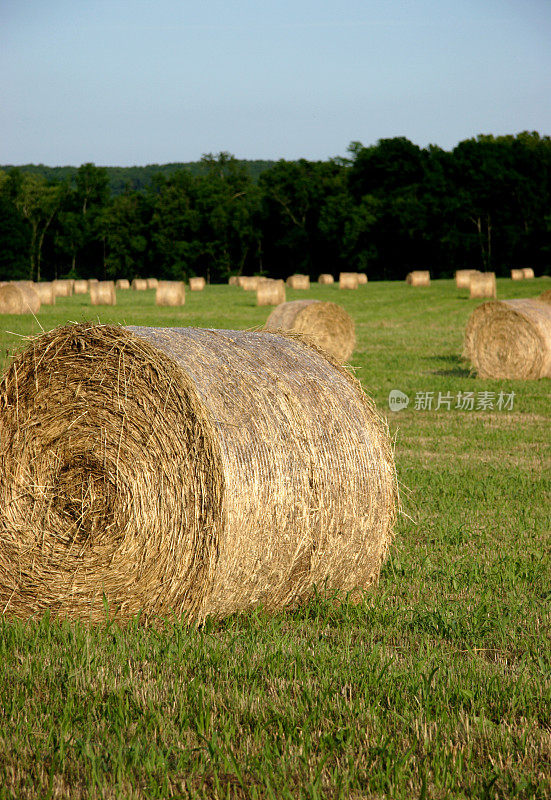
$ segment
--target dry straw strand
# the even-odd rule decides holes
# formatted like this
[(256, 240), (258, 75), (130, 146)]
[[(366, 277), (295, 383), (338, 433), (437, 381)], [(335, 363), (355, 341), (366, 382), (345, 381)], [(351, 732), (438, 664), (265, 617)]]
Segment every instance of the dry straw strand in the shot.
[(189, 285), (190, 291), (200, 291), (204, 290), (206, 283), (205, 278), (201, 276), (191, 277), (189, 280)]
[(286, 296), (285, 284), (283, 280), (266, 280), (266, 279), (259, 282), (257, 290), (257, 305), (260, 306), (273, 305), (277, 306), (285, 302)]
[(185, 304), (185, 283), (178, 281), (159, 281), (156, 290), (156, 304), (163, 306), (180, 306)]
[(498, 379), (538, 379), (544, 377), (551, 377), (551, 306), (535, 299), (515, 299), (504, 301), (492, 301), (484, 303), (476, 308), (471, 315), (466, 326), (463, 355), (470, 360), (479, 377)]
[(329, 285), (334, 284), (334, 279), (333, 275), (325, 273), (319, 275), (318, 279), (318, 283), (321, 285)]
[(102, 281), (90, 285), (90, 301), (92, 306), (101, 305), (116, 305), (116, 293), (114, 283), (113, 281)]
[(357, 289), (359, 284), (358, 283), (358, 273), (346, 272), (341, 272), (339, 276), (339, 289)]
[(341, 362), (346, 361), (351, 355), (355, 346), (355, 324), (344, 308), (338, 304), (313, 300), (299, 300), (285, 303), (274, 309), (268, 318), (265, 326), (265, 330), (279, 330), (302, 334), (323, 350)]
[(64, 326), (37, 337), (13, 362), (0, 383), (0, 465), (4, 478), (0, 485), (0, 601), (7, 616), (24, 619), (48, 611), (59, 616), (103, 620), (104, 600), (122, 622), (141, 612), (143, 619), (174, 613), (191, 622), (247, 611), (261, 604), (270, 611), (300, 604), (313, 595), (314, 587), (354, 593), (376, 582), (391, 539), (397, 502), (394, 461), (388, 429), (354, 377), (316, 349), (295, 338), (267, 332), (137, 328), (80, 324)]
[(494, 272), (480, 272), (472, 275), (470, 282), (470, 298), (481, 298), (486, 297), (495, 298), (497, 293), (496, 277)]

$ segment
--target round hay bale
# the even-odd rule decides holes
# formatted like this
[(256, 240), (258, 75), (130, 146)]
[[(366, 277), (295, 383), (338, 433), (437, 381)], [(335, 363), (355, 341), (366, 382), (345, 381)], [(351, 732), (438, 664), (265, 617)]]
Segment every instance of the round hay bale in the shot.
[(39, 282), (34, 285), (35, 290), (39, 296), (41, 304), (50, 305), (55, 305), (55, 301), (56, 297), (55, 292), (55, 288), (53, 282)]
[(130, 283), (128, 279), (124, 278), (121, 278), (116, 280), (116, 289), (125, 290), (131, 289), (130, 288)]
[(533, 279), (535, 276), (534, 270), (531, 268), (523, 268), (522, 271), (524, 280), (525, 279)]
[(286, 284), (290, 288), (296, 290), (308, 290), (310, 287), (310, 281), (309, 276), (301, 274), (293, 274), (287, 278)]
[(358, 277), (358, 285), (367, 285), (368, 281), (368, 276), (364, 273), (357, 273)]
[(125, 621), (142, 611), (142, 620), (173, 613), (190, 622), (247, 611), (261, 604), (270, 611), (300, 604), (312, 596), (317, 586), (329, 592), (365, 590), (377, 580), (391, 539), (397, 500), (394, 460), (387, 427), (353, 376), (299, 338), (267, 332), (106, 326), (74, 323), (43, 334), (15, 359), (0, 383), (0, 464), (4, 478), (0, 484), (0, 602), (5, 616), (23, 619), (49, 611), (56, 616), (104, 620), (104, 601), (118, 620)]
[(344, 308), (334, 303), (314, 300), (299, 300), (285, 303), (274, 309), (268, 318), (265, 326), (266, 330), (288, 331), (306, 336), (325, 352), (329, 353), (340, 362), (346, 361), (353, 352), (355, 345), (355, 324)]
[(39, 312), (41, 303), (39, 295), (35, 288), (35, 284), (31, 281), (16, 281), (15, 283), (21, 291), (23, 295), (23, 313), (30, 313), (35, 314)]
[(522, 280), (524, 279), (524, 270), (522, 269), (511, 269), (510, 274), (511, 279), (515, 281)]
[(325, 274), (320, 274), (318, 278), (318, 283), (321, 285), (329, 285), (334, 284), (334, 279), (333, 275), (324, 273)]
[(455, 276), (456, 288), (461, 289), (470, 289), (470, 281), (471, 275), (476, 273), (479, 271), (472, 269), (462, 269), (455, 272)]
[(482, 273), (482, 272), (471, 274), (470, 285), (470, 299), (475, 298), (486, 297), (495, 298), (497, 294), (496, 278), (495, 273), (491, 272)]
[(0, 314), (17, 314), (30, 313), (30, 309), (25, 306), (24, 301), (23, 289), (14, 283), (4, 283), (0, 288)]
[(228, 281), (228, 285), (233, 286), (238, 286), (238, 276), (233, 275), (231, 276), (230, 276)]
[(158, 284), (158, 282), (157, 278), (147, 278), (146, 281), (147, 285), (147, 289), (156, 289)]
[(53, 281), (54, 285), (54, 290), (56, 297), (69, 297), (73, 295), (73, 282), (69, 279), (57, 279)]
[(409, 273), (406, 277), (406, 283), (409, 285), (418, 287), (421, 286), (430, 286), (430, 272), (425, 270), (417, 270)]
[(341, 272), (339, 276), (339, 289), (357, 289), (359, 284), (358, 283), (358, 273), (345, 272)]
[(76, 295), (81, 295), (86, 294), (89, 290), (89, 284), (88, 280), (75, 280), (73, 288), (73, 293)]
[(92, 306), (101, 305), (116, 305), (116, 293), (114, 283), (113, 281), (100, 281), (97, 283), (90, 285), (90, 301)]
[(181, 306), (185, 304), (185, 284), (180, 281), (158, 281), (156, 292), (156, 304), (163, 306)]
[(285, 302), (286, 296), (285, 284), (283, 280), (266, 280), (266, 279), (259, 282), (257, 290), (257, 305), (260, 306), (272, 305), (277, 306)]
[(239, 286), (246, 291), (257, 291), (260, 280), (259, 276), (239, 276)]
[(538, 299), (542, 302), (549, 303), (551, 303), (551, 289), (547, 289), (549, 290), (545, 290), (542, 294), (540, 294)]
[(191, 277), (189, 280), (189, 285), (190, 291), (201, 291), (205, 289), (206, 282), (204, 277), (199, 276), (197, 277)]
[(133, 290), (140, 291), (144, 291), (148, 288), (147, 284), (147, 280), (142, 278), (134, 278), (131, 285)]
[(479, 377), (498, 379), (538, 379), (544, 377), (551, 377), (551, 306), (534, 299), (516, 299), (512, 300), (487, 302), (477, 307), (471, 315), (466, 326), (463, 355), (470, 360)]

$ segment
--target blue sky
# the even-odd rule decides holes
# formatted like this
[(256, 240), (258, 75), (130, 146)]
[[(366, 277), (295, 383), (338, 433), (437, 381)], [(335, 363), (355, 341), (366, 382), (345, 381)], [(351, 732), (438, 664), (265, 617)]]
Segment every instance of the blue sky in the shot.
[(373, 144), (380, 138), (404, 135), (422, 147), (432, 143), (449, 150), (461, 140), (483, 133), (503, 134), (532, 129), (551, 136), (551, 0), (368, 0), (255, 2), (247, 0), (156, 0), (152, 3), (132, 0), (0, 0), (0, 164), (44, 163), (50, 165), (79, 164), (90, 161), (100, 165), (138, 165), (199, 159), (203, 153), (226, 150), (243, 159), (324, 159), (345, 154), (350, 141)]

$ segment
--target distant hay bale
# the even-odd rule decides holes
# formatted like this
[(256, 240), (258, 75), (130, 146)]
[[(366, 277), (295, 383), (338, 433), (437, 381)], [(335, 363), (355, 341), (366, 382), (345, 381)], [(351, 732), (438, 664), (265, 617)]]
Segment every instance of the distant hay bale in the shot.
[(514, 299), (514, 300), (486, 302), (476, 308), (471, 315), (466, 326), (463, 355), (470, 360), (479, 377), (497, 379), (538, 379), (544, 377), (551, 377), (551, 305), (532, 299)]
[(57, 297), (69, 297), (73, 295), (73, 283), (68, 279), (57, 279), (53, 281), (54, 285), (54, 290)]
[(156, 289), (158, 284), (158, 279), (156, 278), (147, 278), (146, 281), (147, 285), (147, 289)]
[(39, 282), (34, 285), (35, 290), (39, 296), (41, 304), (48, 305), (55, 305), (55, 298), (56, 300), (55, 290), (53, 282)]
[(547, 289), (549, 290), (545, 290), (542, 294), (540, 294), (538, 299), (542, 302), (549, 303), (551, 303), (551, 289)]
[(16, 314), (31, 313), (31, 310), (24, 305), (24, 297), (22, 288), (13, 283), (4, 283), (0, 288), (0, 314)]
[(511, 269), (510, 271), (510, 275), (511, 279), (515, 281), (522, 280), (524, 279), (524, 270), (522, 269)]
[(38, 336), (12, 363), (0, 382), (0, 461), (4, 478), (0, 484), (0, 604), (6, 618), (26, 619), (49, 612), (58, 617), (103, 621), (106, 605), (111, 616), (124, 623), (139, 613), (144, 621), (173, 614), (191, 624), (250, 610), (259, 605), (271, 612), (305, 603), (322, 586), (324, 593), (345, 592), (354, 600), (377, 580), (392, 537), (397, 501), (394, 459), (388, 429), (358, 383), (348, 372), (298, 338), (268, 332), (149, 328), (71, 324)]
[(285, 284), (283, 280), (263, 280), (259, 282), (257, 290), (257, 305), (260, 306), (272, 305), (276, 306), (285, 303), (286, 295)]
[(199, 276), (197, 277), (193, 277), (189, 278), (189, 285), (190, 291), (201, 291), (205, 289), (206, 282), (204, 277)]
[(496, 278), (495, 273), (491, 272), (482, 273), (482, 272), (471, 274), (470, 285), (470, 298), (477, 298), (486, 297), (495, 298), (497, 293)]
[(78, 295), (86, 294), (89, 290), (89, 284), (88, 280), (75, 280), (73, 288), (73, 294)]
[(308, 275), (298, 274), (293, 274), (287, 278), (286, 284), (290, 288), (296, 290), (308, 290), (310, 287), (310, 280)]
[(99, 282), (90, 286), (90, 301), (92, 306), (101, 305), (116, 305), (116, 293), (114, 283), (113, 281), (99, 281)]
[(132, 282), (131, 286), (133, 290), (138, 291), (144, 291), (148, 288), (147, 284), (147, 280), (142, 278), (135, 278)]
[(131, 289), (130, 288), (130, 283), (128, 279), (124, 278), (119, 278), (116, 282), (116, 289), (125, 290)]
[(358, 280), (358, 273), (345, 272), (341, 272), (339, 276), (339, 289), (357, 289), (359, 285)]
[(472, 274), (478, 273), (478, 270), (470, 269), (462, 269), (455, 272), (455, 276), (456, 288), (463, 289), (470, 289), (470, 280)]
[(238, 276), (233, 275), (229, 277), (228, 284), (228, 285), (233, 286), (238, 286)]
[(257, 291), (260, 280), (260, 278), (256, 276), (239, 276), (239, 286), (246, 291)]
[(430, 286), (430, 272), (425, 270), (416, 270), (409, 273), (406, 277), (406, 284), (417, 287), (424, 286)]
[(324, 273), (319, 275), (318, 279), (318, 283), (321, 285), (329, 285), (334, 284), (334, 279), (333, 275)]
[(180, 306), (185, 304), (185, 284), (180, 281), (158, 281), (156, 292), (156, 304), (163, 306)]
[(36, 291), (35, 284), (31, 281), (16, 281), (15, 283), (21, 291), (23, 295), (23, 309), (22, 313), (30, 313), (35, 314), (39, 312), (41, 304), (39, 293)]
[(535, 276), (534, 270), (531, 268), (523, 268), (522, 270), (524, 279), (533, 279)]
[(314, 300), (299, 300), (284, 303), (273, 310), (265, 325), (265, 330), (280, 330), (305, 335), (324, 351), (329, 353), (339, 361), (344, 362), (349, 358), (355, 348), (355, 324), (344, 308), (334, 303)]
[(358, 284), (361, 285), (367, 285), (368, 281), (368, 276), (364, 273), (357, 273), (358, 277)]

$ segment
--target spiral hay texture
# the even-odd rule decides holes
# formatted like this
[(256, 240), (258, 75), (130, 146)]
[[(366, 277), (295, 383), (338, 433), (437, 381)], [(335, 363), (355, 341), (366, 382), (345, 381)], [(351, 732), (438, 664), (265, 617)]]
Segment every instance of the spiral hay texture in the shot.
[(74, 295), (81, 295), (86, 294), (89, 290), (89, 284), (88, 280), (75, 280), (73, 288)]
[(287, 278), (286, 282), (288, 287), (295, 290), (306, 290), (310, 289), (310, 280), (308, 275), (300, 274), (293, 274)]
[(499, 379), (538, 379), (544, 377), (551, 377), (551, 306), (534, 299), (516, 299), (512, 300), (487, 302), (477, 307), (470, 316), (466, 327), (463, 353), (471, 362), (479, 377)]
[(0, 288), (0, 314), (18, 314), (33, 313), (31, 306), (26, 297), (23, 288), (14, 283), (4, 283)]
[(345, 272), (341, 272), (339, 276), (339, 289), (357, 289), (359, 285), (358, 280), (358, 273)]
[(147, 280), (142, 278), (134, 278), (131, 285), (133, 290), (138, 291), (143, 291), (147, 290), (148, 286)]
[(263, 280), (259, 282), (257, 290), (257, 305), (260, 306), (272, 305), (277, 306), (285, 302), (286, 296), (285, 283), (281, 280)]
[(318, 283), (322, 285), (329, 285), (334, 284), (334, 279), (333, 275), (329, 274), (320, 274), (318, 278)]
[(116, 305), (116, 293), (114, 283), (113, 281), (99, 281), (101, 282), (90, 284), (90, 301), (92, 306), (101, 305)]
[(0, 485), (0, 604), (6, 615), (23, 619), (49, 611), (63, 617), (104, 618), (103, 598), (120, 621), (142, 612), (142, 619), (173, 612), (191, 622), (248, 610), (260, 604), (273, 611), (309, 599), (315, 585), (331, 591), (365, 589), (377, 580), (392, 534), (397, 497), (393, 455), (387, 429), (354, 377), (302, 340), (265, 332), (138, 328), (78, 324), (61, 327), (36, 338), (12, 364), (0, 382), (0, 466), (4, 477)]
[(344, 308), (334, 303), (314, 300), (299, 300), (285, 303), (275, 308), (268, 318), (265, 326), (265, 330), (275, 330), (286, 331), (304, 335), (319, 347), (339, 361), (344, 362), (349, 358), (355, 348), (355, 324)]
[(422, 286), (430, 286), (430, 272), (423, 270), (419, 270), (408, 273), (406, 277), (406, 284), (417, 287)]
[(183, 282), (175, 281), (159, 281), (156, 290), (156, 304), (163, 306), (180, 306), (185, 304), (185, 285)]
[(495, 298), (497, 294), (496, 277), (494, 272), (487, 272), (485, 273), (479, 272), (471, 275), (470, 286), (470, 298), (479, 298), (486, 297)]
[(130, 288), (130, 283), (128, 279), (124, 278), (121, 278), (116, 280), (116, 289), (125, 290), (131, 289)]
[(189, 285), (190, 291), (201, 291), (205, 288), (206, 282), (204, 277), (191, 277), (189, 280)]
[(56, 296), (55, 293), (55, 288), (53, 282), (39, 282), (34, 285), (35, 290), (39, 296), (41, 304), (48, 305), (55, 305)]

